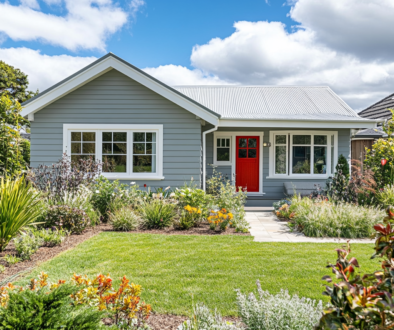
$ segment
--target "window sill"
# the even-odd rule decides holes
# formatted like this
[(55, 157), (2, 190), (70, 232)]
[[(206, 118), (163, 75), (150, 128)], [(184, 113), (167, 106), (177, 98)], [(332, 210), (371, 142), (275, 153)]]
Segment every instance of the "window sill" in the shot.
[(334, 175), (321, 175), (323, 176), (318, 175), (304, 174), (306, 175), (298, 176), (291, 176), (293, 175), (287, 176), (267, 176), (266, 179), (297, 179), (301, 180), (306, 179), (317, 179), (324, 180), (328, 179)]
[(155, 181), (153, 180), (160, 181), (158, 180), (163, 180), (166, 178), (163, 176), (152, 176), (144, 177), (126, 176), (119, 176), (107, 175), (103, 174), (104, 177), (110, 180), (130, 180), (139, 181), (143, 180), (148, 181), (148, 180)]
[(215, 166), (231, 166), (232, 164), (231, 160), (230, 162), (225, 161), (227, 162), (216, 162), (210, 165)]

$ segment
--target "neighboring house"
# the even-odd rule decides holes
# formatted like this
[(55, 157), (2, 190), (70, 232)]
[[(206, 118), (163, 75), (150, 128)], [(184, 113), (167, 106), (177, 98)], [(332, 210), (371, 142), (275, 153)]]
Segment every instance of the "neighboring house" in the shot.
[[(371, 149), (372, 145), (376, 139), (382, 138), (386, 138), (388, 136), (382, 130), (381, 126), (374, 129), (362, 129), (355, 132), (352, 137), (352, 154), (351, 152), (352, 159), (363, 160), (365, 156), (365, 149)], [(388, 109), (394, 109), (394, 94), (391, 94), (378, 102), (374, 104), (362, 111), (358, 113), (359, 116), (368, 119), (373, 119), (378, 120), (380, 124), (384, 121), (392, 118), (392, 112)]]
[(213, 168), (224, 174), (238, 186), (248, 188), (248, 205), (268, 205), (284, 196), (284, 184), (300, 188), (313, 187), (314, 182), (323, 184), (333, 173), (340, 153), (350, 159), (351, 129), (372, 128), (376, 125), (375, 120), (361, 118), (328, 87), (204, 86), (188, 86), (170, 87), (114, 55), (109, 53), (95, 62), (26, 102), (22, 114), (31, 121), (31, 167), (43, 163), (49, 164), (57, 162), (64, 151), (74, 159), (91, 156), (114, 164), (104, 175), (110, 179), (135, 182), (141, 186), (177, 188), (192, 179), (205, 189), (206, 177), (212, 174)]

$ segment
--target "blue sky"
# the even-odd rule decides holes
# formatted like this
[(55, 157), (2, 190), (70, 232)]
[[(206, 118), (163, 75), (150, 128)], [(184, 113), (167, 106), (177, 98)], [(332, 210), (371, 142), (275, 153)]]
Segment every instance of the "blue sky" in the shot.
[(29, 75), (32, 88), (43, 90), (76, 71), (108, 52), (112, 52), (167, 83), (171, 85), (188, 84), (311, 85), (328, 85), (357, 111), (394, 92), (394, 36), (391, 32), (394, 4), (393, 0), (269, 0), (245, 0), (241, 1), (229, 0), (165, 0), (0, 0), (0, 59), (23, 70)]

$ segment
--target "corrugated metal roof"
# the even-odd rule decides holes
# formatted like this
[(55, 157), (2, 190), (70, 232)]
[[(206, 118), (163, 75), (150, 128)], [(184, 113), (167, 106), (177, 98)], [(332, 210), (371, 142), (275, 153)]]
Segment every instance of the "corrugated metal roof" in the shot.
[(393, 109), (394, 107), (394, 94), (392, 94), (372, 105), (366, 109), (358, 113), (361, 117), (369, 119), (391, 119), (392, 117), (392, 113), (387, 109)]
[(307, 120), (342, 120), (361, 121), (366, 120), (361, 118), (338, 96), (328, 87), (281, 86), (174, 86), (173, 88), (199, 103), (221, 115), (222, 119), (290, 119)]

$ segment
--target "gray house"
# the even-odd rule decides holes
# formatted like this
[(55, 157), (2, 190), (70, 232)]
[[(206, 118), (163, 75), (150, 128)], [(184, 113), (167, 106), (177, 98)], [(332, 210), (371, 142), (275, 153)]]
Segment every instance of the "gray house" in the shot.
[(268, 205), (284, 196), (284, 184), (299, 187), (316, 183), (324, 184), (327, 178), (332, 175), (339, 155), (350, 156), (351, 129), (374, 128), (377, 121), (360, 117), (328, 87), (268, 86), (184, 86), (170, 87), (111, 53), (24, 103), (23, 116), (27, 116), (31, 123), (31, 167), (42, 163), (51, 164), (57, 162), (64, 151), (74, 159), (92, 156), (110, 165), (103, 169), (103, 174), (110, 179), (117, 179), (127, 182), (134, 181), (141, 186), (160, 187), (178, 187), (193, 179), (205, 189), (206, 177), (212, 174), (213, 169), (226, 175), (236, 185), (246, 188), (248, 192), (248, 205)]

